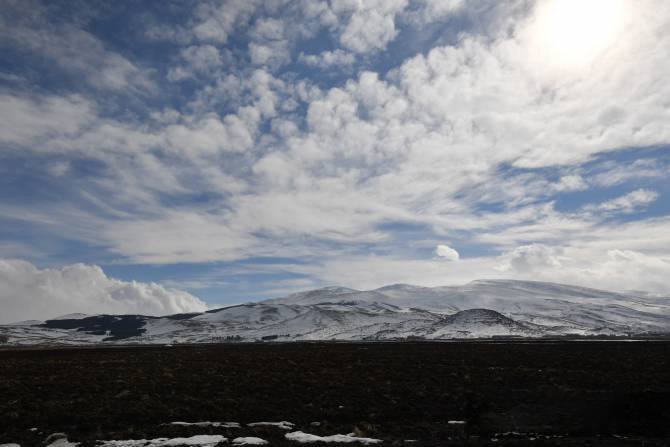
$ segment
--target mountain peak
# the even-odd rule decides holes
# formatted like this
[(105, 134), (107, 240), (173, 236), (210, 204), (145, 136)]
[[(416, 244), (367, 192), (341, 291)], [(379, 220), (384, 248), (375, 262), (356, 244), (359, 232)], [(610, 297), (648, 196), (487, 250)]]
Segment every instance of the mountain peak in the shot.
[(470, 324), (474, 323), (487, 324), (497, 324), (504, 323), (502, 324), (513, 322), (513, 320), (496, 311), (489, 309), (477, 308), (475, 309), (469, 309), (460, 311), (446, 318), (451, 322), (456, 323), (465, 323)]

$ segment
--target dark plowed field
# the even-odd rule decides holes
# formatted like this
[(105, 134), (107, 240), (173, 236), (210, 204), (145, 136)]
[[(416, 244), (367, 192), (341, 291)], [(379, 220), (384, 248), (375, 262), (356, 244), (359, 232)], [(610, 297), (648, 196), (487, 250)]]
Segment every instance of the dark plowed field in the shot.
[[(385, 445), (404, 445), (404, 440), (420, 440), (409, 445), (506, 445), (670, 445), (670, 430), (670, 342), (562, 342), (532, 342), (366, 343), (344, 344), (235, 344), (200, 346), (35, 349), (0, 351), (0, 443), (17, 442), (23, 446), (40, 445), (50, 432), (66, 432), (71, 440), (94, 446), (95, 439), (135, 439), (217, 433), (230, 437), (258, 435), (276, 445), (298, 445), (285, 441), (279, 428), (239, 429), (171, 427), (160, 424), (173, 421), (292, 421), (296, 430), (322, 435), (349, 433), (383, 439)], [(447, 423), (451, 420), (466, 420), (465, 426)]]

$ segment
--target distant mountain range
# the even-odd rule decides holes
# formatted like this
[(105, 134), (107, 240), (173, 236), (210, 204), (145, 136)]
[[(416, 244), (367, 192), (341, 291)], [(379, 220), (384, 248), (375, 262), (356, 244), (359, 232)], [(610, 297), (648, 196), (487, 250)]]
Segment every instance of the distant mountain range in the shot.
[(361, 291), (342, 287), (330, 287), (292, 294), (286, 297), (210, 310), (203, 313), (179, 314), (161, 317), (137, 315), (96, 315), (72, 314), (45, 321), (29, 321), (0, 326), (0, 341), (13, 345), (125, 343), (202, 343), (226, 341), (365, 340), (481, 338), (500, 336), (533, 337), (569, 335), (621, 335), (670, 334), (670, 297), (661, 297), (641, 292), (617, 293), (568, 285), (540, 282), (501, 280), (480, 280), (461, 286), (437, 287), (422, 287), (403, 284), (391, 285), (368, 291)]

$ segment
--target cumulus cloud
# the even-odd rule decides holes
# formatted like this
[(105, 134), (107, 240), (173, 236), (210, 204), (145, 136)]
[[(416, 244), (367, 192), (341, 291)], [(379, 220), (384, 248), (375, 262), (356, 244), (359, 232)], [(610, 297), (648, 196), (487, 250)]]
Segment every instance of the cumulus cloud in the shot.
[(276, 42), (256, 43), (251, 43), (249, 46), (249, 53), (252, 64), (260, 66), (270, 66), (274, 68), (278, 67), (290, 62), (290, 51), (286, 41), (274, 41)]
[(214, 45), (192, 45), (182, 50), (180, 56), (184, 64), (171, 68), (167, 74), (167, 78), (172, 81), (176, 81), (185, 79), (197, 73), (208, 73), (223, 65), (223, 59), (219, 51)]
[(608, 283), (620, 290), (648, 290), (667, 294), (670, 293), (667, 287), (667, 278), (670, 273), (670, 257), (654, 256), (631, 250), (612, 249), (607, 251), (606, 256), (600, 265), (595, 265), (587, 272), (600, 279), (600, 283)]
[[(493, 267), (498, 274), (508, 278), (546, 281), (572, 284), (617, 291), (633, 290), (648, 291), (664, 294), (670, 293), (664, 278), (670, 275), (670, 256), (668, 252), (650, 250), (651, 239), (630, 235), (616, 241), (613, 234), (610, 240), (599, 239), (563, 245), (532, 244), (516, 247), (498, 256), (498, 264)], [(664, 243), (667, 237), (659, 233), (655, 237), (659, 238), (660, 244)], [(623, 247), (634, 247), (637, 249), (623, 248), (611, 248), (615, 243)], [(638, 223), (630, 226), (638, 231), (642, 229)]]
[(257, 115), (250, 110), (247, 116), (228, 115), (222, 119), (215, 115), (204, 117), (196, 122), (187, 124), (176, 124), (168, 126), (165, 131), (165, 137), (166, 145), (179, 152), (197, 154), (201, 153), (236, 152), (241, 152), (250, 148), (254, 141), (255, 125), (257, 121)]
[(339, 39), (342, 46), (357, 53), (363, 53), (385, 48), (387, 43), (395, 38), (397, 31), (395, 27), (395, 15), (402, 11), (408, 4), (407, 0), (372, 0), (363, 2), (353, 2), (345, 1), (333, 3), (333, 8), (336, 14), (350, 14)]
[(563, 192), (578, 191), (588, 189), (588, 186), (585, 180), (579, 175), (573, 175), (565, 175), (560, 178), (558, 183), (554, 184), (552, 189), (557, 192)]
[(207, 307), (201, 300), (184, 291), (164, 287), (155, 283), (127, 282), (107, 277), (100, 267), (93, 265), (76, 264), (58, 268), (40, 269), (28, 262), (16, 260), (0, 260), (0, 307), (2, 311), (0, 323), (6, 323), (29, 319), (46, 319), (70, 313), (100, 314), (98, 313), (161, 315), (185, 312), (204, 311)]
[(440, 244), (436, 246), (435, 252), (438, 257), (443, 258), (450, 261), (455, 261), (459, 260), (459, 253), (454, 249), (446, 245)]
[(463, 7), (465, 0), (422, 0), (418, 2), (421, 5), (413, 15), (418, 17), (420, 19), (419, 24), (429, 23), (451, 14), (459, 10)]
[(244, 24), (248, 21), (258, 6), (258, 2), (250, 0), (234, 0), (223, 2), (213, 2), (208, 1), (200, 3), (196, 8), (195, 17), (190, 30), (197, 39), (203, 41), (209, 41), (219, 43), (225, 43), (235, 28)]
[(543, 270), (548, 268), (552, 269), (561, 267), (560, 256), (560, 251), (556, 248), (540, 244), (532, 244), (518, 247), (504, 254), (500, 258), (501, 262), (497, 269), (501, 271), (510, 271), (516, 273), (524, 274)]
[(296, 38), (295, 34), (299, 32), (296, 27), (284, 20), (272, 18), (260, 18), (255, 23), (249, 33), (253, 41), (249, 45), (249, 54), (252, 64), (262, 66), (267, 66), (273, 69), (283, 66), (291, 61), (291, 44)]

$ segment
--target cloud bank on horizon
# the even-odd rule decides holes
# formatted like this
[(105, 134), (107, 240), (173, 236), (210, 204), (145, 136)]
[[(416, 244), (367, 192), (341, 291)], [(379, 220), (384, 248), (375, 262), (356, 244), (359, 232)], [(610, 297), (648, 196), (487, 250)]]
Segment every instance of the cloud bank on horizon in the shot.
[[(479, 278), (537, 279), (596, 287), (669, 293), (670, 261), (670, 83), (670, 4), (662, 0), (517, 0), (241, 1), (71, 3), (26, 0), (2, 2), (0, 11), (0, 258), (6, 259), (2, 273), (3, 305), (36, 296), (66, 313), (99, 310), (170, 312), (273, 296), (332, 283), (364, 289), (400, 282), (431, 285), (461, 284)], [(63, 291), (80, 290), (82, 276), (65, 274), (73, 269), (98, 278), (91, 292), (68, 299)], [(59, 277), (58, 292), (49, 293), (37, 285), (45, 275)], [(130, 290), (122, 301), (114, 290)]]
[(16, 260), (0, 260), (0, 306), (2, 313), (0, 323), (17, 322), (27, 317), (40, 315), (45, 319), (61, 316), (64, 309), (75, 309), (79, 312), (90, 314), (124, 314), (165, 315), (195, 311), (205, 311), (207, 307), (205, 303), (186, 292), (164, 287), (155, 283), (127, 282), (108, 278), (100, 267), (81, 264), (77, 264), (55, 269), (38, 269), (29, 262)]

